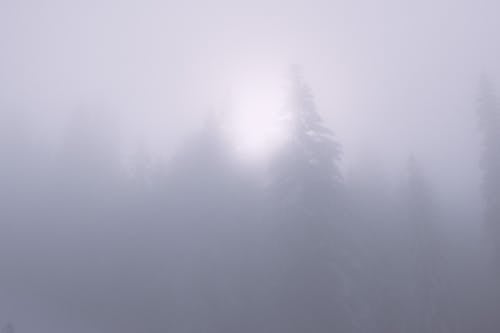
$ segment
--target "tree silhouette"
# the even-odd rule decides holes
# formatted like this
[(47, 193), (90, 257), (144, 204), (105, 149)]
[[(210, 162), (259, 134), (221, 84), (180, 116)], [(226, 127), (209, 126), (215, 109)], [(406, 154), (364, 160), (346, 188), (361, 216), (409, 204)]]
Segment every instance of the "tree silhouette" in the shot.
[(498, 260), (500, 260), (500, 114), (497, 100), (492, 83), (486, 76), (481, 79), (480, 86), (477, 113), (479, 120), (479, 126), (482, 136), (482, 148), (480, 164), (483, 172), (482, 181), (482, 190), (484, 201), (484, 217), (488, 233), (493, 239), (496, 249)]
[(276, 156), (271, 168), (272, 178), (271, 191), (275, 211), (276, 235), (278, 251), (281, 255), (280, 301), (279, 306), (281, 331), (294, 332), (317, 332), (350, 331), (350, 317), (348, 310), (350, 301), (346, 296), (349, 290), (341, 244), (342, 223), (341, 204), (342, 178), (338, 166), (340, 158), (340, 146), (333, 138), (333, 133), (324, 123), (317, 111), (310, 89), (304, 81), (299, 67), (293, 66), (290, 72), (288, 97), (283, 116), (290, 132), (288, 140)]

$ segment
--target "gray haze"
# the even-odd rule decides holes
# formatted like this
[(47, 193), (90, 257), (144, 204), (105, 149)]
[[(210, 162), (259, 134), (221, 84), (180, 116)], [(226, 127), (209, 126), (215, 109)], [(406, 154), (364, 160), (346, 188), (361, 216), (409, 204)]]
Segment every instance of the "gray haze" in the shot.
[[(476, 109), (481, 74), (500, 80), (500, 2), (494, 0), (262, 1), (134, 1), (0, 0), (0, 143), (3, 163), (0, 247), (0, 327), (13, 321), (17, 332), (167, 332), (201, 332), (199, 327), (172, 323), (173, 318), (188, 316), (181, 306), (173, 310), (163, 298), (185, 301), (178, 290), (203, 288), (206, 261), (193, 255), (192, 261), (163, 259), (164, 253), (183, 253), (185, 244), (209, 244), (202, 229), (193, 233), (180, 222), (200, 219), (177, 211), (190, 206), (179, 197), (210, 190), (210, 186), (185, 190), (182, 171), (192, 165), (205, 166), (204, 151), (193, 143), (205, 134), (209, 110), (225, 115), (234, 112), (242, 87), (255, 87), (270, 80), (284, 88), (289, 64), (300, 64), (318, 110), (341, 147), (342, 156), (337, 165), (350, 198), (368, 197), (387, 202), (366, 204), (362, 210), (368, 215), (372, 204), (379, 207), (381, 225), (389, 231), (374, 235), (385, 240), (398, 220), (396, 209), (399, 193), (412, 191), (405, 188), (410, 155), (417, 160), (434, 194), (448, 246), (450, 271), (467, 276), (456, 283), (460, 286), (481, 284), (488, 274), (467, 275), (465, 267), (487, 271), (487, 246), (483, 246), (481, 135)], [(231, 174), (226, 182), (251, 189), (236, 200), (247, 212), (226, 212), (242, 224), (238, 227), (221, 224), (216, 228), (242, 234), (265, 234), (267, 217), (256, 218), (251, 207), (262, 200), (259, 189), (268, 185), (253, 172), (242, 166), (234, 168), (247, 176)], [(345, 232), (361, 243), (371, 232), (357, 232), (365, 227), (374, 228), (361, 213)], [(359, 305), (358, 329), (344, 332), (368, 332), (370, 311)], [(237, 245), (227, 243), (213, 260), (217, 266), (236, 259), (224, 259)], [(473, 301), (463, 308), (473, 308), (485, 292), (472, 289), (457, 296), (461, 300), (474, 293)], [(369, 242), (360, 247), (368, 266), (381, 261), (369, 257), (370, 246), (387, 251)], [(149, 172), (146, 191), (135, 181), (141, 165)], [(360, 272), (354, 273), (355, 289), (371, 288)], [(217, 240), (217, 232), (207, 227), (208, 238)], [(193, 207), (210, 206), (202, 198)], [(459, 332), (452, 329), (425, 332)], [(475, 266), (475, 257), (485, 260)], [(197, 168), (192, 175), (204, 175)], [(138, 209), (123, 210), (116, 206)], [(370, 268), (362, 268), (370, 276)]]
[[(351, 155), (370, 144), (387, 147), (388, 153), (407, 154), (408, 150), (419, 152), (441, 164), (452, 163), (469, 171), (474, 167), (461, 160), (463, 150), (473, 150), (474, 146), (463, 147), (472, 141), (465, 137), (475, 126), (470, 110), (473, 106), (475, 87), (479, 74), (485, 71), (493, 75), (500, 71), (498, 61), (500, 50), (494, 37), (499, 25), (496, 15), (498, 7), (497, 1), (288, 1), (260, 1), (244, 2), (206, 1), (181, 3), (160, 1), (88, 1), (81, 3), (62, 1), (2, 1), (1, 20), (1, 52), (2, 102), (5, 107), (30, 109), (46, 122), (83, 103), (108, 104), (126, 124), (123, 129), (132, 139), (145, 136), (156, 145), (169, 146), (193, 127), (193, 122), (224, 95), (230, 84), (238, 79), (238, 73), (248, 67), (263, 71), (275, 68), (273, 75), (289, 63), (301, 63), (306, 70), (321, 110)], [(441, 172), (451, 185), (463, 180), (463, 173)], [(446, 137), (441, 136), (443, 123), (447, 128)]]

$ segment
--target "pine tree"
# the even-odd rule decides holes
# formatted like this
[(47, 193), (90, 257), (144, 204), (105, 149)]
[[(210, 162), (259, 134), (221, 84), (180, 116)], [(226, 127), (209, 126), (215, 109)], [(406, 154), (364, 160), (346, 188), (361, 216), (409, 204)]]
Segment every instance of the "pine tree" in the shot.
[(280, 196), (291, 203), (295, 201), (300, 202), (305, 214), (317, 215), (322, 214), (330, 214), (334, 197), (338, 195), (342, 183), (342, 179), (338, 164), (340, 160), (340, 146), (333, 138), (333, 133), (324, 123), (316, 108), (310, 88), (304, 81), (299, 66), (292, 66), (290, 73), (288, 98), (283, 116), (289, 131), (289, 139), (275, 160), (274, 167), (276, 171), (275, 184)]
[(498, 310), (500, 295), (500, 290), (498, 282), (500, 274), (500, 112), (497, 99), (492, 82), (486, 76), (482, 76), (480, 83), (477, 112), (482, 146), (480, 158), (480, 165), (482, 172), (482, 178), (481, 187), (484, 206), (483, 214), (485, 234), (488, 238), (487, 248), (490, 252), (491, 258), (491, 268), (490, 283), (488, 283), (488, 289), (483, 297), (485, 303), (486, 309), (482, 309), (481, 313), (486, 313), (486, 319), (481, 319), (488, 324), (482, 326), (488, 327), (487, 332), (497, 332), (500, 325), (500, 321), (498, 318)]
[(480, 165), (483, 171), (482, 180), (482, 192), (484, 200), (484, 218), (488, 234), (492, 236), (498, 262), (500, 262), (500, 116), (498, 102), (491, 82), (485, 77), (483, 77), (480, 84), (480, 89), (478, 103), (477, 114), (479, 118), (479, 126), (482, 136), (482, 147)]
[(252, 317), (255, 312), (248, 310), (248, 304), (250, 279), (249, 264), (253, 259), (248, 256), (249, 252), (248, 239), (252, 236), (248, 231), (252, 225), (250, 220), (253, 213), (249, 208), (249, 188), (241, 176), (219, 118), (214, 115), (210, 115), (202, 128), (181, 150), (173, 160), (165, 184), (168, 193), (165, 199), (170, 207), (169, 212), (169, 225), (172, 231), (168, 246), (173, 248), (172, 253), (182, 253), (182, 257), (172, 259), (173, 280), (178, 276), (177, 286), (173, 292), (176, 298), (174, 303), (181, 305), (173, 310), (178, 311), (172, 329), (210, 332), (251, 331), (255, 321)]
[(340, 157), (340, 146), (333, 138), (333, 133), (324, 123), (316, 109), (310, 89), (305, 82), (298, 66), (293, 66), (290, 73), (289, 93), (284, 112), (284, 118), (287, 122), (290, 137), (272, 163), (272, 181), (271, 190), (275, 212), (277, 248), (282, 269), (278, 275), (280, 292), (278, 296), (278, 331), (295, 332), (350, 332), (350, 323), (348, 311), (349, 303), (347, 297), (349, 279), (346, 275), (343, 259), (345, 246), (341, 241), (341, 224), (340, 203), (342, 184), (342, 179), (338, 164)]
[(354, 217), (349, 219), (349, 223), (354, 225), (357, 243), (361, 245), (356, 259), (364, 272), (357, 272), (358, 278), (355, 289), (362, 299), (361, 305), (355, 314), (358, 318), (362, 313), (366, 315), (363, 320), (363, 329), (368, 332), (399, 332), (402, 326), (404, 310), (401, 305), (404, 295), (402, 291), (407, 289), (407, 281), (403, 279), (400, 240), (402, 233), (402, 224), (400, 219), (396, 218), (398, 212), (395, 208), (395, 200), (388, 175), (383, 168), (380, 160), (372, 154), (365, 154), (349, 171), (346, 187), (349, 193), (350, 214)]
[(414, 319), (407, 322), (409, 331), (417, 333), (428, 332), (449, 332), (451, 323), (445, 312), (444, 306), (446, 299), (446, 286), (444, 285), (442, 240), (440, 236), (438, 212), (432, 188), (424, 173), (413, 156), (408, 162), (408, 178), (406, 198), (406, 218), (408, 222), (410, 253), (407, 263), (414, 263), (409, 271), (410, 286), (409, 301), (410, 306), (408, 316)]

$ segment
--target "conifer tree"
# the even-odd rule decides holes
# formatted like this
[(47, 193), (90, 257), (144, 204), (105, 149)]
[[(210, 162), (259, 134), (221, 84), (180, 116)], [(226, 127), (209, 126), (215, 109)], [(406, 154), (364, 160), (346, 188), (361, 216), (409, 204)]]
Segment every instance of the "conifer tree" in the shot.
[(493, 237), (492, 241), (495, 245), (496, 259), (500, 268), (500, 113), (496, 95), (492, 83), (485, 77), (483, 77), (480, 84), (480, 89), (478, 103), (477, 113), (479, 120), (479, 126), (482, 137), (482, 147), (480, 165), (483, 171), (482, 180), (482, 191), (484, 202), (484, 218), (486, 225), (487, 233)]
[(334, 197), (338, 195), (341, 188), (342, 179), (338, 164), (341, 156), (340, 145), (333, 139), (333, 133), (324, 123), (316, 108), (310, 88), (305, 82), (298, 66), (293, 66), (290, 71), (288, 94), (283, 117), (289, 132), (288, 140), (275, 159), (274, 167), (275, 171), (275, 187), (284, 200), (295, 200), (300, 203), (304, 214), (325, 215), (331, 213), (331, 205), (335, 202)]
[(443, 241), (440, 236), (438, 211), (433, 191), (427, 178), (415, 158), (411, 157), (408, 164), (408, 177), (406, 198), (406, 218), (408, 225), (410, 253), (407, 262), (412, 266), (409, 271), (410, 277), (409, 303), (408, 316), (413, 319), (407, 322), (409, 331), (414, 332), (448, 332), (451, 324), (445, 312), (446, 292), (443, 270), (444, 265), (442, 245)]
[(298, 66), (293, 66), (290, 72), (288, 98), (284, 112), (284, 118), (289, 131), (289, 138), (275, 158), (271, 171), (273, 177), (271, 189), (275, 211), (277, 247), (281, 264), (278, 301), (279, 321), (277, 330), (289, 332), (351, 332), (348, 295), (349, 291), (349, 279), (345, 270), (345, 244), (340, 245), (342, 229), (341, 199), (342, 179), (338, 164), (340, 157), (340, 145), (334, 140), (332, 131), (326, 126), (317, 111), (310, 89), (304, 80)]
[(235, 158), (225, 136), (220, 120), (213, 113), (207, 119), (203, 127), (181, 150), (172, 162), (165, 185), (167, 189), (166, 203), (170, 206), (168, 219), (171, 232), (169, 247), (173, 248), (172, 253), (183, 253), (182, 257), (169, 257), (176, 275), (182, 280), (174, 282), (178, 286), (173, 292), (176, 298), (175, 303), (182, 305), (173, 309), (178, 312), (174, 328), (208, 332), (222, 332), (251, 330), (252, 312), (243, 310), (248, 308), (246, 300), (251, 296), (247, 293), (250, 275), (246, 276), (242, 272), (248, 272), (248, 262), (252, 260), (249, 256), (247, 238), (251, 237), (247, 232), (253, 212), (249, 208), (248, 188), (237, 170)]
[(487, 237), (487, 247), (490, 252), (492, 273), (487, 294), (483, 297), (486, 303), (486, 311), (480, 311), (487, 314), (487, 319), (482, 321), (488, 322), (488, 332), (496, 332), (500, 326), (500, 322), (497, 311), (499, 305), (500, 293), (500, 288), (498, 283), (500, 274), (500, 111), (496, 94), (492, 83), (487, 76), (482, 76), (480, 83), (477, 113), (482, 146), (480, 158), (480, 165), (482, 172), (482, 179), (481, 186), (483, 201), (483, 215), (485, 234)]

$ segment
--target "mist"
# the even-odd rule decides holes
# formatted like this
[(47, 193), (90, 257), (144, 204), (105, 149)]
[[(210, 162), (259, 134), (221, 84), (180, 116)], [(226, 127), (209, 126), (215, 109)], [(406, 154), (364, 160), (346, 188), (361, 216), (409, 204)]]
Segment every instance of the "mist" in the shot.
[(379, 1), (124, 1), (0, 0), (0, 332), (316, 332), (498, 332), (500, 246), (500, 112), (497, 99), (500, 73), (499, 4), (495, 0)]

